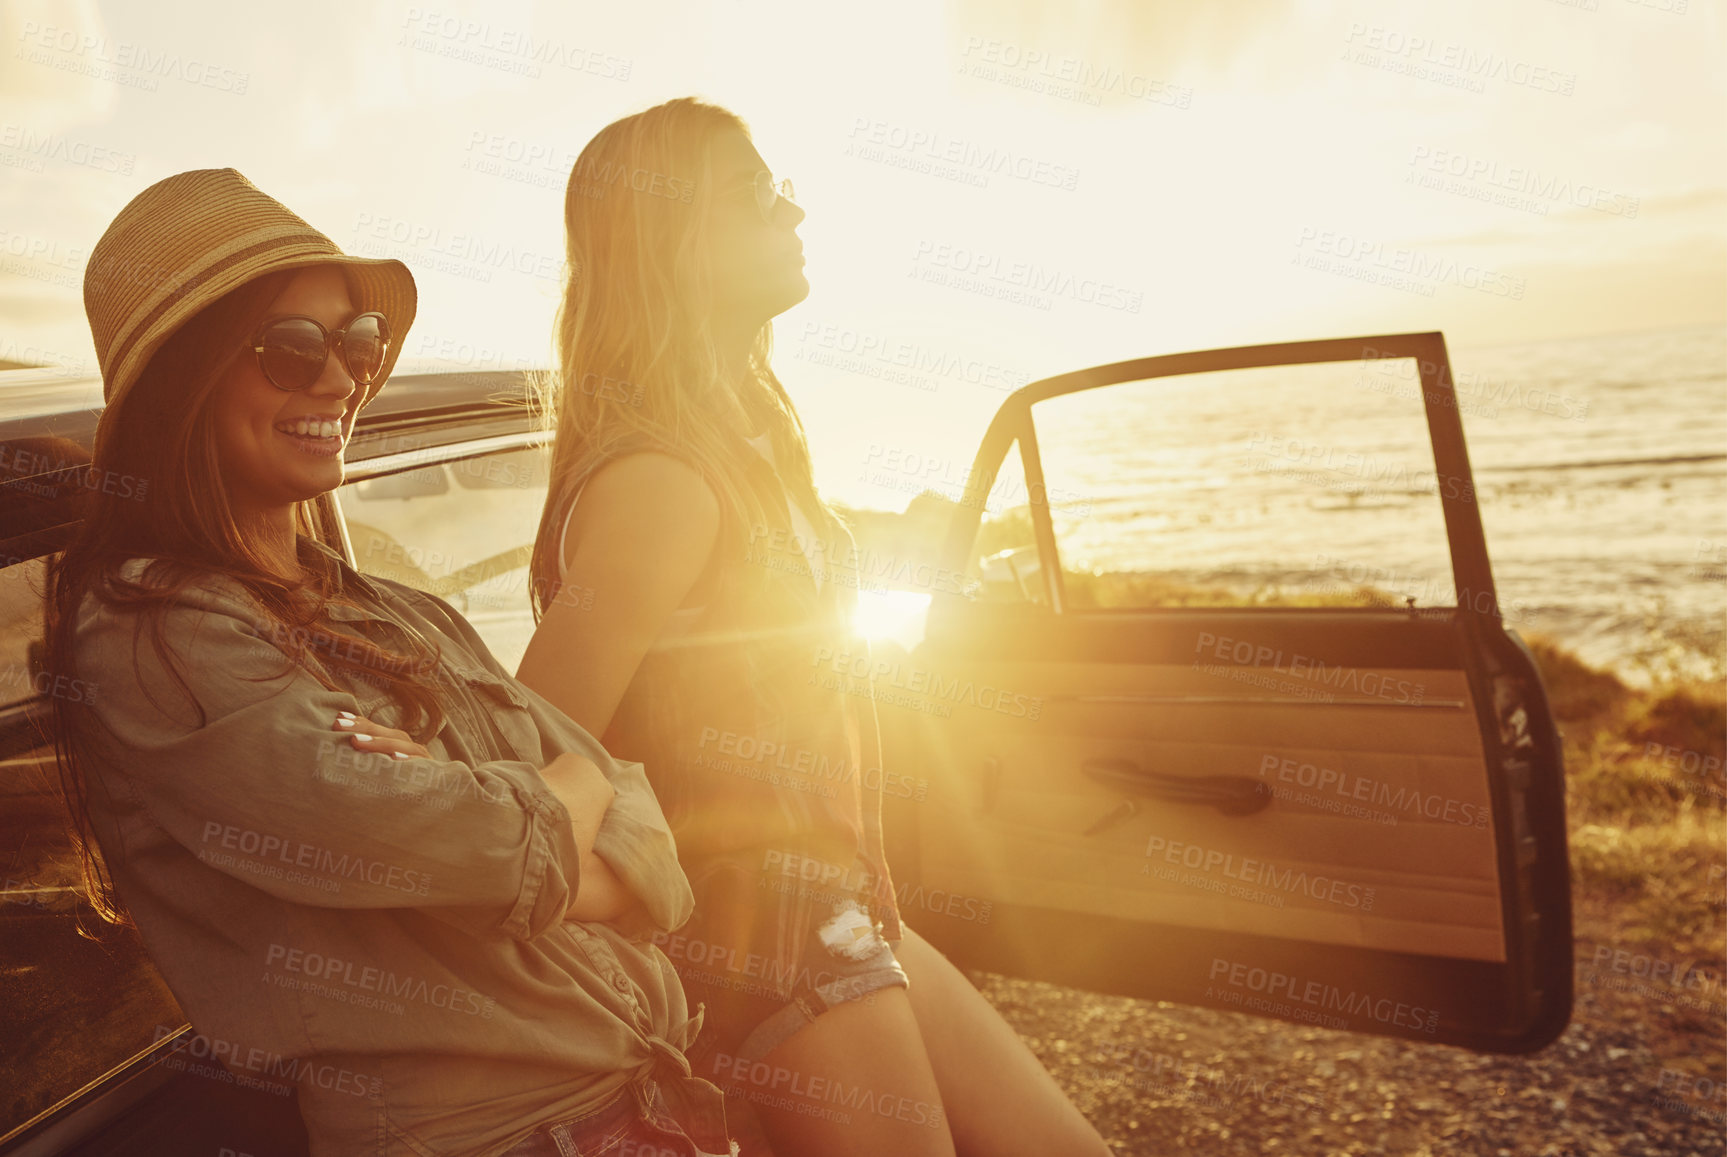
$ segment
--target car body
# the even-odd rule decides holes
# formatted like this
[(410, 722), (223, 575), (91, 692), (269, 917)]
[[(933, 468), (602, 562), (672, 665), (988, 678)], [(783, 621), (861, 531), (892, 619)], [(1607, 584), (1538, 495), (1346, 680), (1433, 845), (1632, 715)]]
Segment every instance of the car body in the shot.
[[(918, 629), (854, 655), (812, 655), (812, 675), (839, 680), (869, 673), (882, 722), (889, 858), (905, 919), (961, 965), (1077, 987), (1494, 1052), (1530, 1052), (1557, 1037), (1571, 1014), (1571, 923), (1560, 744), (1533, 659), (1500, 616), (1443, 337), (1433, 332), (1244, 347), (1115, 363), (1031, 383), (1005, 398), (965, 476), (894, 520), (863, 518), (851, 574), (864, 593), (911, 596)], [(301, 1153), (306, 1143), (291, 1093), (235, 1083), (211, 1062), (135, 939), (80, 937), (76, 873), (42, 731), (49, 695), (39, 642), (42, 563), (74, 530), (101, 394), (99, 382), (28, 369), (0, 374), (0, 592), (7, 663), (0, 715), (0, 850), (9, 865), (1, 910), (7, 1103), (0, 1154)], [(304, 508), (304, 530), (341, 549), (357, 567), (449, 597), (512, 670), (533, 631), (525, 573), (546, 490), (549, 435), (533, 423), (522, 373), (402, 374), (362, 413), (347, 451), (348, 483)], [(1371, 580), (1310, 597), (1265, 599), (1264, 575), (1221, 534), (1171, 534), (1171, 525), (1213, 526), (1224, 510), (1244, 541), (1285, 537), (1296, 514), (1317, 510), (1369, 546), (1426, 528), (1448, 568), (1450, 599), (1386, 603)], [(1428, 458), (1427, 474), (1377, 492), (1333, 488), (1307, 449), (1293, 459), (1275, 424), (1298, 411), (1283, 390), (1356, 371), (1340, 425)], [(1146, 566), (1088, 567), (1077, 555), (1137, 535), (1156, 553), (1186, 541), (1189, 563), (1156, 578)], [(1225, 463), (1218, 449), (1245, 443), (1217, 432), (1232, 417), (1247, 417), (1260, 464)], [(1408, 436), (1361, 412), (1401, 404)], [(1319, 505), (1291, 496), (1309, 475), (1321, 481)], [(1392, 365), (1394, 389), (1367, 380)]]

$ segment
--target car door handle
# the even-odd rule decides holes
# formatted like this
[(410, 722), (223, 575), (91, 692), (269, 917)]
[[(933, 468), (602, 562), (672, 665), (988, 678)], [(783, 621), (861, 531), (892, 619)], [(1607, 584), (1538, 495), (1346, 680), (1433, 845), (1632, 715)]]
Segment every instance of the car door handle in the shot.
[(1129, 759), (1094, 759), (1082, 763), (1082, 772), (1112, 788), (1132, 794), (1152, 797), (1168, 802), (1210, 805), (1227, 815), (1244, 816), (1260, 811), (1272, 801), (1269, 785), (1244, 776), (1179, 776), (1144, 770)]

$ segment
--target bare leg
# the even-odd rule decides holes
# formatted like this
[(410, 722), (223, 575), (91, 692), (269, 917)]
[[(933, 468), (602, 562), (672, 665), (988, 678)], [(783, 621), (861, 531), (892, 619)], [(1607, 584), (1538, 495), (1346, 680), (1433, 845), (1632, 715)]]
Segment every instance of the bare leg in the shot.
[[(956, 1157), (937, 1081), (905, 988), (890, 987), (862, 999), (835, 1005), (764, 1056), (763, 1062), (776, 1070), (770, 1076), (758, 1067), (744, 1085), (776, 1154), (804, 1157)], [(794, 1101), (795, 1109), (764, 1102), (770, 1098)]]
[(1003, 1018), (950, 961), (908, 926), (894, 952), (910, 979), (910, 1000), (949, 1120), (957, 1152), (968, 1157), (1108, 1156), (1111, 1152), (1104, 1140), (1071, 1103), (1052, 1077)]

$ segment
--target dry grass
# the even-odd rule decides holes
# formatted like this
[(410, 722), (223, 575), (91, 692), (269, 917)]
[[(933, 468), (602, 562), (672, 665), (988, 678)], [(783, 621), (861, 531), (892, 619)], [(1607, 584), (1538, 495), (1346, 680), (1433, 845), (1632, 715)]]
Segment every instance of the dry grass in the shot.
[(1722, 775), (1727, 749), (1727, 686), (1676, 681), (1645, 690), (1630, 687), (1612, 674), (1589, 667), (1550, 639), (1530, 640), (1561, 732), (1565, 757), (1574, 893), (1608, 912), (1619, 938), (1671, 945), (1674, 951), (1700, 953), (1716, 959), (1727, 953), (1727, 782)]

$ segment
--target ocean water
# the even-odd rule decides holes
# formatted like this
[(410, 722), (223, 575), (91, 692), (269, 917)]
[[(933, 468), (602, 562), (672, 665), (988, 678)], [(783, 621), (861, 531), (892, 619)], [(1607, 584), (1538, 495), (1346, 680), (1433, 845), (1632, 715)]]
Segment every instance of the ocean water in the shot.
[(1457, 364), (1562, 390), (1589, 401), (1587, 416), (1569, 422), (1512, 410), (1493, 421), (1466, 423), (1497, 583), (1524, 606), (1511, 625), (1544, 631), (1572, 644), (1584, 657), (1634, 675), (1681, 673), (1718, 680), (1727, 675), (1727, 326), (1459, 352)]
[[(1034, 414), (1066, 569), (1148, 572), (1195, 584), (1306, 595), (1370, 584), (1425, 606), (1457, 602), (1432, 456), (1412, 361), (1371, 361), (1239, 371), (1120, 385), (1038, 404)], [(1549, 635), (1639, 684), (1664, 674), (1717, 679), (1727, 676), (1727, 327), (1709, 327), (1449, 351), (1500, 608), (1515, 630)], [(1017, 483), (1010, 469), (998, 485), (992, 509), (1013, 507)]]

